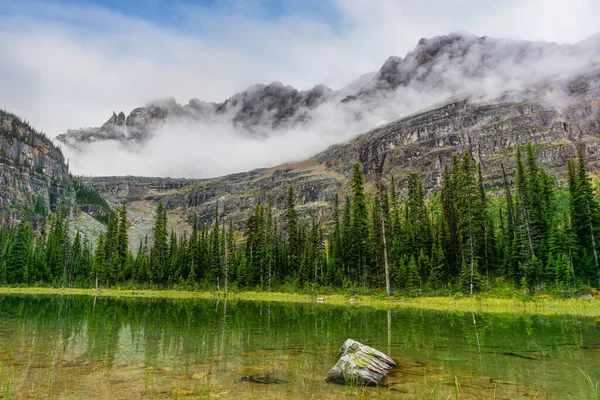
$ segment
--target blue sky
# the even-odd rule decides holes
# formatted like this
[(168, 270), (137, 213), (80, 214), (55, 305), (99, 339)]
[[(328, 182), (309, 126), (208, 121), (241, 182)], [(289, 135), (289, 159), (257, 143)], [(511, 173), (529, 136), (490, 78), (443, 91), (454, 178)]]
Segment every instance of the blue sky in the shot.
[[(139, 19), (167, 28), (182, 31), (202, 31), (202, 27), (195, 25), (189, 21), (190, 14), (197, 15), (209, 15), (213, 16), (238, 15), (252, 20), (265, 22), (283, 19), (291, 16), (317, 20), (334, 27), (339, 26), (343, 16), (335, 2), (324, 0), (238, 0), (231, 1), (217, 0), (139, 0), (135, 1), (127, 0), (61, 0), (44, 2), (58, 8), (81, 8), (106, 10), (132, 18)], [(39, 7), (43, 2), (39, 2), (26, 0), (18, 2), (7, 0), (0, 0), (0, 4), (5, 4), (0, 14), (16, 15), (25, 10), (31, 13), (44, 13), (44, 7)], [(50, 19), (59, 19), (59, 15), (45, 15)]]
[(289, 15), (300, 14), (314, 18), (323, 19), (334, 24), (341, 16), (339, 12), (331, 2), (315, 0), (270, 0), (254, 1), (250, 0), (244, 1), (202, 0), (181, 0), (177, 1), (157, 0), (124, 1), (114, 0), (67, 0), (62, 3), (93, 5), (104, 7), (127, 15), (136, 16), (162, 24), (166, 23), (176, 25), (179, 19), (186, 9), (193, 8), (210, 12), (243, 12), (247, 15), (257, 19), (277, 19)]

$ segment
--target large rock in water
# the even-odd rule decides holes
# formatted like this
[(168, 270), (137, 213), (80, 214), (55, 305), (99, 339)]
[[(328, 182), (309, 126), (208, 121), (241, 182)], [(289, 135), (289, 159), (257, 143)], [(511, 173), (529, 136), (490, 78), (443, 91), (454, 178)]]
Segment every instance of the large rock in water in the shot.
[(351, 339), (347, 339), (340, 349), (340, 359), (328, 374), (326, 381), (343, 384), (348, 383), (352, 383), (366, 385), (377, 385), (381, 379), (387, 375), (391, 369), (397, 366), (396, 362), (392, 358), (373, 348), (364, 345)]

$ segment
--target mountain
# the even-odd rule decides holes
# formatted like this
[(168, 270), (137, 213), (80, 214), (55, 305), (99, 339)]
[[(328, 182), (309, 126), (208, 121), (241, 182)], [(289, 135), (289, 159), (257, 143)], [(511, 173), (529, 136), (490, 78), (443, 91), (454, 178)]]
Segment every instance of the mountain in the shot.
[[(577, 148), (584, 152), (590, 171), (600, 171), (600, 67), (575, 77), (555, 80), (543, 86), (526, 87), (486, 101), (458, 99), (436, 106), (369, 131), (346, 143), (338, 144), (304, 161), (210, 179), (185, 179), (125, 177), (84, 177), (85, 184), (99, 192), (114, 206), (127, 200), (133, 228), (129, 238), (135, 246), (151, 226), (155, 204), (160, 198), (167, 207), (172, 229), (179, 233), (191, 232), (191, 223), (196, 213), (202, 223), (211, 224), (218, 199), (221, 217), (233, 220), (235, 226), (240, 229), (258, 200), (272, 199), (276, 216), (281, 216), (285, 210), (288, 186), (293, 185), (297, 194), (298, 210), (301, 217), (316, 215), (319, 219), (330, 214), (336, 193), (343, 197), (347, 192), (353, 163), (360, 162), (370, 187), (381, 176), (387, 183), (395, 175), (401, 193), (408, 173), (417, 172), (422, 175), (427, 190), (431, 192), (440, 185), (444, 168), (455, 154), (469, 149), (481, 166), (488, 190), (500, 190), (503, 164), (511, 176), (514, 169), (517, 146), (534, 142), (542, 164), (557, 178), (565, 176), (567, 160), (576, 156)], [(560, 101), (548, 102), (549, 94)]]
[(68, 196), (71, 186), (71, 179), (61, 150), (55, 146), (49, 138), (37, 131), (19, 117), (6, 111), (0, 110), (0, 182), (0, 221), (12, 221), (21, 219), (25, 207), (37, 215), (36, 221), (41, 221), (47, 212), (56, 210), (62, 200)]
[(337, 92), (321, 84), (304, 92), (277, 82), (266, 85), (258, 84), (238, 93), (221, 103), (206, 103), (194, 98), (185, 105), (178, 104), (174, 99), (157, 100), (135, 109), (127, 116), (124, 112), (114, 113), (101, 127), (70, 130), (56, 138), (61, 142), (83, 150), (90, 142), (115, 141), (128, 146), (136, 146), (150, 139), (157, 128), (171, 122), (187, 120), (212, 124), (225, 124), (235, 127), (239, 134), (258, 138), (277, 134), (284, 129), (312, 122), (318, 127), (320, 106), (328, 105), (334, 108), (341, 123), (349, 118), (360, 119), (371, 114), (380, 115), (379, 120), (394, 120), (404, 115), (407, 102), (412, 104), (407, 110), (413, 112), (433, 101), (444, 101), (453, 97), (477, 99), (498, 97), (505, 90), (517, 90), (527, 85), (542, 84), (562, 78), (581, 74), (600, 61), (600, 39), (598, 35), (573, 45), (558, 45), (554, 43), (509, 40), (477, 36), (466, 33), (453, 33), (419, 41), (416, 47), (403, 57), (391, 56), (376, 73), (365, 74)]
[(153, 130), (160, 124), (183, 119), (208, 123), (229, 123), (252, 136), (262, 136), (268, 131), (305, 122), (310, 116), (310, 112), (332, 96), (333, 90), (323, 85), (318, 85), (308, 91), (299, 91), (290, 86), (285, 86), (278, 81), (267, 85), (259, 84), (238, 93), (221, 103), (208, 103), (192, 98), (187, 105), (180, 105), (172, 98), (152, 101), (143, 107), (135, 108), (127, 117), (122, 111), (118, 114), (114, 113), (101, 127), (69, 130), (65, 133), (57, 136), (57, 140), (73, 147), (84, 147), (88, 143), (100, 141), (114, 141), (127, 145), (141, 144), (153, 136)]
[[(401, 192), (408, 173), (417, 172), (422, 175), (427, 191), (433, 191), (440, 185), (444, 168), (455, 154), (468, 149), (481, 165), (488, 190), (498, 190), (501, 183), (503, 165), (512, 175), (517, 146), (532, 142), (545, 168), (557, 178), (564, 177), (567, 159), (575, 157), (577, 149), (584, 151), (590, 171), (600, 171), (600, 66), (594, 57), (598, 54), (598, 37), (570, 46), (541, 43), (508, 41), (454, 34), (419, 42), (415, 50), (403, 58), (390, 58), (376, 74), (365, 75), (351, 90), (334, 92), (322, 86), (303, 92), (278, 84), (260, 85), (236, 95), (219, 105), (193, 101), (182, 107), (171, 99), (135, 110), (127, 117), (124, 113), (114, 114), (107, 123), (91, 132), (78, 131), (82, 141), (72, 134), (62, 140), (74, 140), (79, 146), (102, 137), (111, 137), (123, 142), (144, 141), (151, 135), (152, 125), (181, 117), (210, 120), (221, 118), (256, 135), (275, 134), (278, 126), (300, 123), (326, 102), (336, 102), (338, 108), (350, 107), (360, 116), (407, 93), (441, 92), (446, 94), (442, 101), (430, 103), (416, 112), (370, 130), (347, 142), (338, 144), (305, 160), (211, 179), (182, 179), (139, 177), (85, 177), (81, 182), (96, 191), (114, 207), (124, 201), (128, 202), (129, 219), (132, 223), (129, 238), (133, 249), (151, 228), (156, 204), (161, 199), (168, 209), (169, 228), (179, 233), (190, 232), (195, 213), (203, 223), (211, 224), (218, 199), (221, 215), (241, 228), (256, 202), (271, 198), (276, 218), (284, 212), (289, 184), (296, 189), (299, 216), (325, 218), (331, 211), (336, 193), (346, 195), (353, 163), (360, 162), (370, 188), (379, 177), (388, 182), (394, 176)], [(3, 204), (27, 197), (27, 192), (46, 194), (53, 176), (66, 176), (66, 167), (61, 156), (48, 144), (54, 167), (38, 190), (21, 189), (30, 180), (31, 168), (23, 176), (14, 160), (21, 153), (10, 146), (10, 158), (0, 160), (8, 178), (17, 181), (2, 196)], [(273, 127), (274, 131), (261, 131), (265, 125)], [(550, 59), (557, 62), (542, 68)], [(467, 76), (462, 85), (453, 86)], [(347, 97), (355, 89), (354, 97)]]

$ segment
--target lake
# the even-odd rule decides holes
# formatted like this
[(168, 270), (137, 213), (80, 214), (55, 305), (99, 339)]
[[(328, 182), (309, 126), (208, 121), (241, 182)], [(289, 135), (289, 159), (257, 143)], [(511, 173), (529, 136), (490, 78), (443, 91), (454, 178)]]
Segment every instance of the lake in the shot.
[[(405, 309), (380, 310), (356, 306), (341, 307), (324, 304), (303, 304), (187, 299), (110, 298), (86, 296), (5, 296), (0, 299), (0, 393), (11, 398), (66, 399), (129, 399), (134, 398), (312, 399), (366, 398), (437, 399), (457, 398), (534, 399), (590, 399), (594, 396), (584, 372), (595, 382), (600, 380), (600, 319), (595, 318), (505, 314), (487, 315)], [(337, 360), (339, 348), (348, 337), (377, 348), (393, 357), (400, 365), (380, 387), (359, 388), (327, 383), (323, 380)], [(280, 383), (264, 384), (248, 381), (244, 376), (270, 378)]]

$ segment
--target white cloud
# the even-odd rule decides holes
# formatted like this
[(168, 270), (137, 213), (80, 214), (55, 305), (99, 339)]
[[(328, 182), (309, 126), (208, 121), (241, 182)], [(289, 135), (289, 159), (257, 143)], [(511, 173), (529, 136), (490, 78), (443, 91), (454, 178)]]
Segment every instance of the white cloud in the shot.
[[(460, 30), (482, 35), (564, 42), (578, 41), (594, 33), (600, 16), (600, 4), (595, 0), (514, 0), (502, 2), (431, 0), (427, 2), (380, 0), (340, 0), (334, 1), (342, 20), (332, 25), (320, 20), (310, 20), (304, 15), (288, 15), (272, 21), (256, 17), (254, 3), (240, 2), (225, 9), (181, 8), (181, 27), (175, 28), (127, 16), (97, 7), (81, 7), (42, 3), (5, 4), (0, 0), (0, 6), (9, 12), (3, 16), (0, 28), (0, 106), (16, 112), (53, 137), (71, 128), (101, 125), (115, 110), (126, 112), (155, 98), (171, 96), (184, 103), (194, 97), (209, 101), (220, 101), (254, 83), (278, 80), (303, 90), (321, 82), (337, 89), (365, 72), (376, 70), (389, 55), (403, 55), (414, 47), (418, 39)], [(181, 165), (177, 160), (207, 158), (206, 148), (223, 149), (215, 152), (218, 166), (209, 175), (271, 164), (318, 150), (333, 141), (345, 138), (331, 122), (295, 141), (297, 132), (290, 132), (273, 142), (236, 141), (228, 132), (222, 132), (216, 141), (214, 132), (195, 132), (193, 138), (199, 142), (185, 148), (185, 154), (156, 163), (127, 160), (126, 155), (115, 157), (111, 164), (94, 162), (94, 156), (101, 162), (109, 149), (71, 164), (75, 173), (122, 174), (199, 175), (192, 166)], [(161, 141), (188, 140), (191, 134), (186, 127), (180, 135), (166, 132)], [(271, 151), (291, 146), (291, 151)], [(160, 146), (152, 157), (160, 157)], [(240, 153), (249, 154), (240, 161)], [(164, 148), (169, 143), (156, 142)]]

